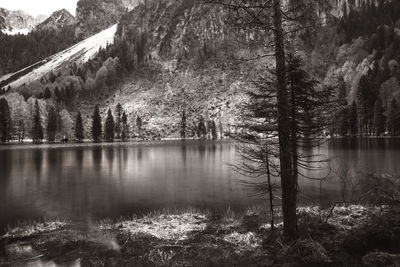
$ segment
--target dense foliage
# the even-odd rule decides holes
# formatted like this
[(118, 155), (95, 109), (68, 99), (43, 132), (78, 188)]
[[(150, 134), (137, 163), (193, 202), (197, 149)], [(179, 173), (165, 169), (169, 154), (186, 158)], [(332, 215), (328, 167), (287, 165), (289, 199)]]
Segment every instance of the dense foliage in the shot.
[(0, 75), (14, 72), (26, 67), (46, 58), (47, 57), (65, 49), (75, 44), (80, 40), (75, 37), (75, 25), (69, 25), (71, 26), (66, 26), (59, 30), (39, 31), (33, 31), (27, 35), (7, 35), (0, 32)]

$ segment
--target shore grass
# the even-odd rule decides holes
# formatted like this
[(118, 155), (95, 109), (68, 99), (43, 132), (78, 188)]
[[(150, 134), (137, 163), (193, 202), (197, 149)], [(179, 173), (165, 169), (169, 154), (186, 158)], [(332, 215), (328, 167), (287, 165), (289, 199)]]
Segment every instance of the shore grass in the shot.
[[(192, 209), (158, 211), (140, 217), (134, 216), (113, 221), (105, 220), (98, 222), (96, 226), (84, 229), (63, 221), (50, 221), (23, 225), (10, 229), (0, 240), (0, 265), (9, 266), (37, 265), (52, 266), (203, 266), (317, 266), (329, 265), (334, 266), (356, 266), (363, 263), (363, 256), (367, 262), (374, 262), (375, 258), (397, 259), (393, 248), (400, 239), (400, 235), (392, 237), (392, 248), (374, 247), (374, 240), (369, 240), (375, 223), (377, 218), (384, 220), (389, 217), (393, 220), (386, 223), (386, 229), (375, 229), (377, 234), (384, 234), (385, 230), (393, 232), (396, 224), (400, 219), (385, 207), (371, 207), (356, 205), (352, 205), (323, 210), (317, 207), (304, 207), (298, 209), (300, 239), (293, 243), (285, 243), (281, 238), (282, 230), (281, 225), (277, 225), (276, 230), (272, 232), (264, 211), (260, 208), (252, 208), (242, 213), (236, 213), (230, 210), (219, 214)], [(376, 252), (376, 248), (384, 252), (376, 257), (367, 253)], [(365, 248), (362, 252), (356, 250), (357, 246)]]

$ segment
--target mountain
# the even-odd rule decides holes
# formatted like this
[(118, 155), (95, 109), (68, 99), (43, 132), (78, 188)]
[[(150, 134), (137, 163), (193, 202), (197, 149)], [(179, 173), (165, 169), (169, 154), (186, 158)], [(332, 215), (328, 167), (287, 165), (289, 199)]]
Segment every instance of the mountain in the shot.
[(0, 87), (12, 86), (12, 88), (16, 88), (26, 84), (27, 85), (39, 81), (44, 76), (51, 72), (55, 73), (60, 72), (70, 64), (82, 64), (95, 56), (98, 52), (100, 48), (104, 48), (113, 43), (117, 26), (115, 25), (111, 27), (63, 51), (25, 68), (19, 71), (0, 77)]
[(4, 33), (11, 35), (18, 34), (26, 34), (33, 30), (35, 27), (37, 25), (44, 21), (46, 17), (41, 15), (37, 17), (33, 17), (30, 15), (20, 10), (16, 11), (10, 11), (4, 8), (0, 8), (0, 30)]
[(100, 0), (102, 1), (94, 0), (79, 0), (77, 4), (76, 17), (78, 24), (76, 35), (80, 35), (86, 37), (96, 33), (109, 27), (114, 24), (118, 23), (122, 15), (131, 10), (139, 4), (143, 0)]
[(38, 25), (36, 26), (35, 30), (41, 31), (48, 30), (58, 30), (66, 26), (72, 25), (76, 23), (75, 17), (71, 14), (65, 9), (63, 9), (55, 12), (51, 14), (52, 15)]
[[(264, 46), (272, 37), (261, 32), (251, 32), (239, 30), (230, 26), (227, 12), (220, 6), (205, 4), (195, 0), (151, 0), (143, 1), (101, 0), (82, 0), (78, 3), (77, 16), (77, 34), (89, 36), (101, 29), (113, 26), (73, 47), (20, 71), (0, 78), (0, 87), (7, 88), (10, 84), (12, 91), (22, 93), (25, 98), (43, 96), (46, 86), (52, 93), (53, 101), (68, 108), (71, 113), (80, 110), (88, 122), (95, 103), (99, 104), (103, 116), (108, 108), (113, 109), (120, 102), (134, 124), (133, 117), (142, 117), (147, 135), (160, 137), (177, 136), (183, 110), (186, 114), (189, 128), (193, 128), (199, 117), (220, 122), (225, 129), (240, 117), (242, 105), (247, 99), (246, 92), (254, 86), (252, 80), (265, 73), (265, 68), (274, 66), (272, 58), (264, 57), (257, 60), (245, 60), (269, 53)], [(312, 6), (308, 12), (310, 19), (319, 18), (322, 22), (311, 31), (304, 30), (298, 37), (299, 52), (306, 61), (305, 69), (324, 84), (336, 86), (338, 76), (344, 80), (349, 103), (354, 100), (360, 78), (373, 65), (377, 71), (377, 88), (390, 79), (389, 89), (381, 91), (400, 92), (393, 74), (400, 75), (399, 41), (400, 25), (397, 1), (386, 1), (385, 5), (372, 5), (370, 1), (334, 0), (323, 6), (314, 1), (303, 0)]]

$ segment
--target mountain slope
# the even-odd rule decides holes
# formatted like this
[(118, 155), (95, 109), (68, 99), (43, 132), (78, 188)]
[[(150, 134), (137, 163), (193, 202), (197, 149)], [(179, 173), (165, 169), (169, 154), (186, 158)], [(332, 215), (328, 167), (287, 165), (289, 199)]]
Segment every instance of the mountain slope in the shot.
[(51, 16), (44, 21), (38, 25), (36, 26), (35, 30), (41, 31), (48, 30), (58, 30), (66, 26), (75, 24), (76, 22), (75, 17), (69, 13), (66, 9), (62, 9), (55, 12), (51, 14)]
[(118, 23), (122, 15), (136, 7), (142, 0), (100, 0), (102, 1), (94, 0), (79, 0), (77, 4), (76, 17), (78, 25), (76, 35), (79, 36), (87, 37), (100, 31), (105, 29), (114, 24)]
[(58, 72), (70, 64), (78, 64), (87, 61), (97, 54), (100, 48), (104, 48), (108, 45), (113, 43), (117, 25), (115, 25), (107, 29), (57, 54), (24, 69), (14, 73), (6, 75), (0, 78), (0, 86), (4, 89), (9, 86), (13, 88), (39, 80), (43, 76), (51, 72)]

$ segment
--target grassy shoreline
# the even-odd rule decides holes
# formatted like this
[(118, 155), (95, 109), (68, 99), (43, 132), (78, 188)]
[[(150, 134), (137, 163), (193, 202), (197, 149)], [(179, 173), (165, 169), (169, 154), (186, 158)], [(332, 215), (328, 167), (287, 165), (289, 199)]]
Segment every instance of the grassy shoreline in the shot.
[[(281, 238), (281, 225), (272, 233), (265, 213), (260, 209), (251, 209), (242, 214), (236, 214), (230, 210), (221, 214), (213, 214), (193, 209), (174, 211), (160, 211), (140, 217), (125, 218), (116, 221), (106, 220), (87, 227), (78, 226), (68, 222), (58, 221), (22, 225), (9, 230), (0, 240), (0, 265), (11, 266), (50, 264), (56, 265), (95, 266), (270, 266), (274, 265), (299, 266), (323, 265), (336, 266), (356, 266), (366, 262), (368, 254), (377, 250), (386, 253), (386, 258), (396, 259), (395, 251), (390, 249), (396, 246), (400, 239), (400, 233), (388, 226), (382, 229), (375, 229), (374, 221), (380, 218), (395, 218), (392, 224), (400, 222), (399, 216), (393, 217), (393, 211), (386, 207), (378, 207), (353, 205), (323, 210), (317, 207), (298, 208), (300, 240), (291, 244), (286, 244)], [(386, 230), (397, 238), (391, 246), (384, 250), (378, 240), (368, 240), (372, 234), (385, 234)]]

